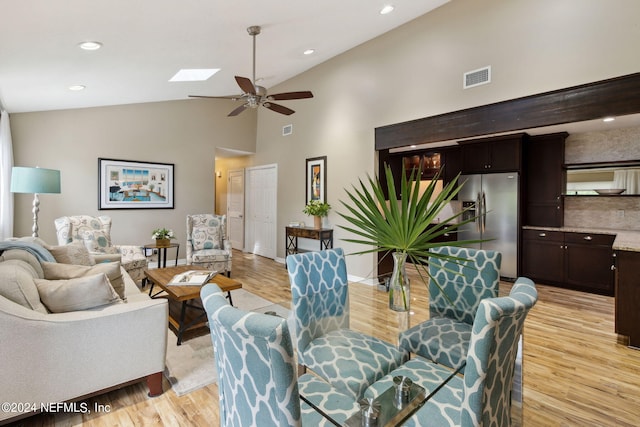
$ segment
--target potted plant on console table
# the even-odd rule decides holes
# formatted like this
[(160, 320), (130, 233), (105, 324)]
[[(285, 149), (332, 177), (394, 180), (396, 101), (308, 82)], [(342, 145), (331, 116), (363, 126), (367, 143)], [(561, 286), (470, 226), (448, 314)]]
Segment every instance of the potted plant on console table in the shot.
[(439, 222), (443, 210), (455, 197), (464, 183), (458, 185), (459, 176), (444, 186), (440, 194), (436, 190), (436, 184), (440, 177), (440, 173), (433, 177), (422, 194), (420, 187), (421, 170), (415, 168), (408, 177), (403, 168), (400, 180), (400, 192), (398, 197), (391, 168), (385, 164), (386, 183), (389, 197), (385, 198), (382, 183), (379, 178), (374, 179), (369, 176), (366, 183), (360, 180), (358, 186), (352, 186), (352, 191), (345, 190), (351, 203), (340, 201), (347, 212), (337, 213), (351, 225), (339, 227), (360, 237), (342, 240), (349, 242), (366, 245), (372, 247), (355, 254), (382, 252), (392, 253), (394, 266), (389, 285), (389, 306), (393, 311), (408, 312), (410, 308), (409, 283), (405, 269), (406, 261), (410, 259), (425, 285), (429, 276), (427, 260), (430, 255), (462, 262), (466, 260), (442, 255), (429, 253), (429, 249), (441, 246), (465, 246), (480, 242), (479, 240), (461, 240), (446, 242), (436, 240), (446, 233), (456, 232), (461, 225), (474, 221), (476, 217), (464, 219), (467, 208)]
[(307, 204), (303, 210), (303, 213), (314, 217), (314, 228), (318, 229), (322, 229), (322, 218), (328, 216), (328, 213), (331, 207), (328, 203), (322, 202), (319, 200), (310, 200)]

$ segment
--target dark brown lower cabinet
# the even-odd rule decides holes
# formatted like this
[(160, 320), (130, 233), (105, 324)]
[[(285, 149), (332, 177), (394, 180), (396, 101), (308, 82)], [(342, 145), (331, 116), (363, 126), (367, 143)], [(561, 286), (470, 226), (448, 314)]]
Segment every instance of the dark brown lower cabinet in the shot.
[(640, 348), (640, 281), (638, 278), (638, 271), (640, 271), (640, 252), (622, 251), (617, 251), (616, 256), (615, 307), (615, 329), (616, 333), (629, 337), (629, 346)]
[(522, 270), (521, 275), (542, 283), (561, 285), (564, 281), (564, 233), (555, 231), (524, 230), (522, 242)]
[(612, 247), (616, 235), (534, 230), (527, 229), (523, 231), (522, 248), (522, 275), (530, 278), (540, 283), (548, 284), (610, 296), (614, 296), (614, 272), (612, 267), (614, 263), (614, 255)]

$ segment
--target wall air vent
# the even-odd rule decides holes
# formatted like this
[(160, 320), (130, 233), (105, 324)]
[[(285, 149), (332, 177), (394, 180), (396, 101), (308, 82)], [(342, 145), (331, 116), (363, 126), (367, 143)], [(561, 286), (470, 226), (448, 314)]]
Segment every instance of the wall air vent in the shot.
[(464, 73), (463, 78), (463, 88), (465, 89), (489, 83), (491, 82), (491, 66), (486, 67), (474, 70)]
[(283, 126), (282, 130), (282, 134), (283, 136), (287, 136), (292, 134), (293, 127), (292, 124), (287, 125)]

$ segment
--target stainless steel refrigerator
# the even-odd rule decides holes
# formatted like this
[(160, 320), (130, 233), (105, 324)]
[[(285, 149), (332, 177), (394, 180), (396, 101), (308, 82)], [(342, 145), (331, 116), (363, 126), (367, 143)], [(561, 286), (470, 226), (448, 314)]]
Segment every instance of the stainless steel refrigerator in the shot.
[(519, 177), (517, 172), (507, 173), (464, 175), (460, 177), (460, 182), (465, 182), (459, 195), (463, 208), (470, 207), (469, 215), (478, 217), (476, 221), (466, 224), (459, 229), (458, 240), (487, 239), (493, 239), (473, 246), (474, 247), (502, 252), (502, 259), (500, 273), (502, 278), (517, 278), (518, 192), (518, 186)]

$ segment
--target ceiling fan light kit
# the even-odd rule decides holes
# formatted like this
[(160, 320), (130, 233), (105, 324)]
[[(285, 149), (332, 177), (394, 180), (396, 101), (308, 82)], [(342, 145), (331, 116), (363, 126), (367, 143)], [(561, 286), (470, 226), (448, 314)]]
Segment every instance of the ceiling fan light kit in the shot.
[(243, 93), (237, 96), (222, 96), (224, 97), (209, 96), (189, 95), (190, 97), (205, 98), (219, 98), (230, 99), (234, 101), (240, 101), (244, 103), (227, 114), (230, 117), (239, 115), (248, 108), (256, 108), (262, 106), (275, 112), (286, 115), (292, 115), (295, 111), (287, 107), (271, 102), (275, 101), (303, 99), (313, 98), (313, 94), (309, 91), (288, 92), (268, 95), (265, 87), (256, 84), (255, 67), (256, 69), (256, 36), (260, 34), (261, 30), (261, 26), (249, 26), (246, 31), (253, 37), (253, 72), (252, 79), (235, 75), (236, 82)]

